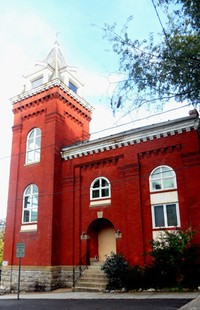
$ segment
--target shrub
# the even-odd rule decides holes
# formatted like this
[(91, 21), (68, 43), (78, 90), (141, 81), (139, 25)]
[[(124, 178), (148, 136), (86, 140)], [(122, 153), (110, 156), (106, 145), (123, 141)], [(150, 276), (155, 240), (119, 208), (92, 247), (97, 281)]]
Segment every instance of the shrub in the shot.
[(153, 262), (149, 265), (144, 267), (136, 266), (130, 266), (123, 255), (112, 253), (109, 257), (108, 255), (102, 268), (108, 277), (109, 281), (106, 289), (113, 290), (120, 289), (133, 290), (154, 288), (157, 289), (179, 289), (184, 288), (195, 289), (200, 285), (200, 246), (192, 245), (191, 241), (194, 234), (191, 230), (182, 231), (180, 230), (170, 232), (166, 231), (161, 234), (160, 238), (151, 242), (152, 246), (152, 250), (150, 253)]
[(122, 254), (116, 254), (112, 252), (110, 256), (107, 256), (106, 260), (101, 268), (106, 274), (109, 280), (107, 287), (107, 289), (111, 290), (120, 289), (126, 287), (126, 276), (128, 269), (129, 266), (125, 258)]
[(194, 234), (191, 230), (182, 231), (180, 230), (170, 232), (166, 231), (161, 235), (159, 239), (152, 241), (152, 250), (150, 254), (152, 257), (152, 264), (147, 272), (154, 274), (154, 279), (153, 283), (154, 287), (163, 288), (177, 287), (177, 286), (181, 287), (185, 286), (190, 287), (192, 282), (194, 286), (198, 286), (197, 279), (195, 282), (194, 279), (191, 282), (190, 279), (192, 279), (192, 269), (195, 278), (194, 269), (198, 269), (198, 263), (196, 258), (197, 254), (197, 249), (191, 245), (191, 241)]

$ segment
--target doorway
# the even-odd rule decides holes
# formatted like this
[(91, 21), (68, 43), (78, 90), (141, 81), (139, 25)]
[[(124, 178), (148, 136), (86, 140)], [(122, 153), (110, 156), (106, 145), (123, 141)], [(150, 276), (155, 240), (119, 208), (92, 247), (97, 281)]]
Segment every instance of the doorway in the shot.
[(116, 253), (116, 245), (115, 230), (113, 225), (109, 220), (102, 218), (104, 219), (97, 219), (91, 223), (88, 229), (88, 233), (90, 237), (89, 242), (89, 246), (88, 244), (90, 255), (90, 261), (98, 261), (102, 262), (105, 261), (107, 255), (110, 255), (112, 251), (113, 252)]

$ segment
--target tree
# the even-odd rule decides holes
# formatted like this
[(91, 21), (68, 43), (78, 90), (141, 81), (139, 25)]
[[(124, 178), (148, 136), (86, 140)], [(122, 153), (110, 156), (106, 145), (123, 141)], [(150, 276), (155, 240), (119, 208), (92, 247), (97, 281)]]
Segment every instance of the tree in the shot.
[(200, 97), (200, 0), (154, 0), (157, 2), (151, 1), (159, 18), (157, 7), (162, 8), (167, 16), (167, 21), (166, 30), (163, 26), (161, 19), (159, 19), (162, 27), (162, 34), (160, 34), (160, 41), (155, 43), (154, 35), (150, 34), (148, 39), (141, 41), (131, 39), (128, 30), (129, 21), (133, 20), (131, 16), (127, 21), (119, 35), (116, 31), (116, 25), (110, 26), (106, 24), (104, 30), (106, 36), (112, 45), (113, 51), (119, 55), (119, 71), (124, 74), (124, 79), (119, 82), (115, 90), (111, 101), (111, 105), (114, 111), (121, 107), (129, 99), (133, 100), (134, 93), (134, 106), (138, 107), (145, 103), (153, 103), (157, 106), (159, 101), (162, 104), (173, 98), (179, 103), (185, 100), (189, 103), (195, 105), (199, 103)]
[(2, 264), (3, 258), (4, 240), (5, 232), (5, 221), (4, 219), (0, 219), (0, 265)]

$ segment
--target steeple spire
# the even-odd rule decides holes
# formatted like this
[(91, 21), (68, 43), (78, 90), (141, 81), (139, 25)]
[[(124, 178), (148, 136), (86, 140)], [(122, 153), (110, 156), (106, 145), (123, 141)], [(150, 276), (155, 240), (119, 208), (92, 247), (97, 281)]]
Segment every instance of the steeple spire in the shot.
[(54, 70), (54, 72), (51, 78), (52, 79), (57, 78), (61, 78), (60, 73), (60, 69), (61, 69), (67, 66), (67, 64), (65, 58), (62, 53), (60, 49), (60, 47), (57, 41), (58, 40), (56, 40), (52, 49), (48, 55), (45, 59), (44, 62), (51, 66)]

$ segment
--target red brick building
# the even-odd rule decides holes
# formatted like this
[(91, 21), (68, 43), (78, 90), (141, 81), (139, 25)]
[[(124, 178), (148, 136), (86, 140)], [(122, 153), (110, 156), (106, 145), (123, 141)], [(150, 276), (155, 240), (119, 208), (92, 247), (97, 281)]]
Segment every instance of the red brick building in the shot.
[(120, 252), (125, 255), (129, 263), (143, 265), (150, 260), (145, 254), (150, 250), (150, 241), (163, 229), (173, 230), (180, 228), (185, 229), (191, 226), (195, 229), (199, 226), (200, 211), (199, 207), (200, 195), (199, 186), (200, 158), (199, 119), (196, 109), (187, 117), (134, 129), (91, 141), (89, 127), (93, 107), (82, 98), (81, 90), (82, 86), (74, 69), (68, 66), (56, 42), (53, 49), (41, 65), (37, 67), (35, 72), (27, 77), (24, 91), (12, 99), (14, 118), (7, 219), (4, 256), (4, 265), (2, 273), (2, 284), (10, 288), (15, 287), (17, 282), (17, 272), (16, 243), (25, 243), (25, 256), (22, 260), (22, 288), (28, 290), (34, 289), (36, 282), (45, 283), (46, 290), (61, 286), (71, 285), (73, 267), (79, 264), (82, 258), (87, 257), (87, 263), (97, 260), (103, 261), (111, 252)]

